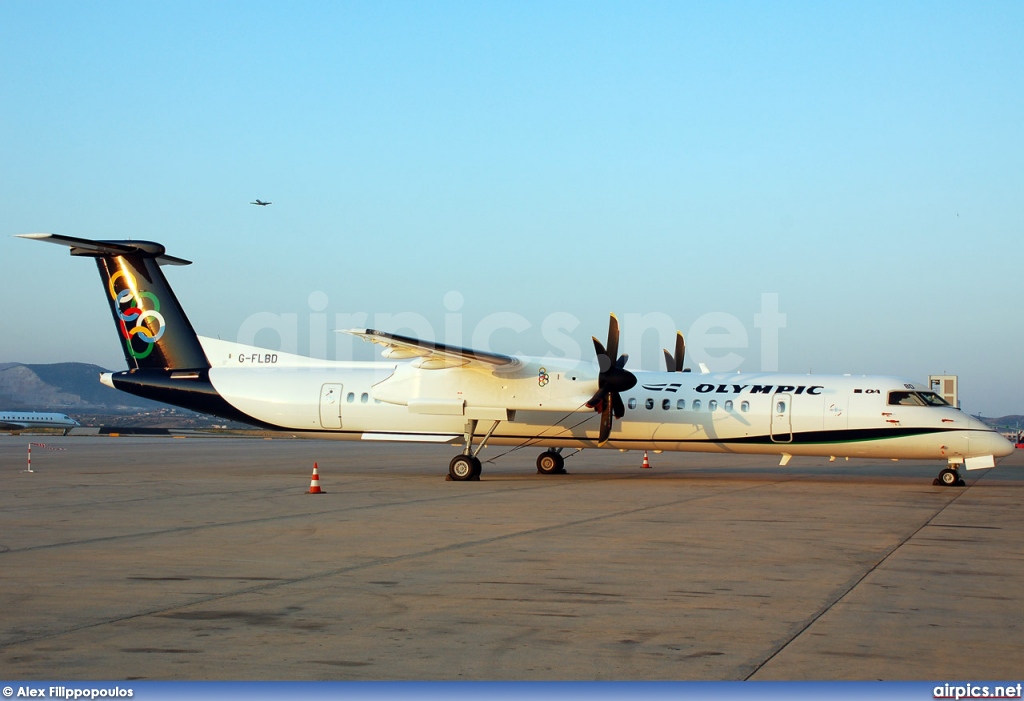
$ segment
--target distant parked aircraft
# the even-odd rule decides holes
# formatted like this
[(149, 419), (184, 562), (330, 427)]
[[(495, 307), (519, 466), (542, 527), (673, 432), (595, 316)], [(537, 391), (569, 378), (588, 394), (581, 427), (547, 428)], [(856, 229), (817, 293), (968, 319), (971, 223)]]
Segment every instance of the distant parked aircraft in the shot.
[(0, 413), (0, 430), (14, 431), (35, 428), (62, 428), (66, 436), (71, 429), (81, 424), (64, 414), (17, 411), (9, 411)]
[(249, 203), (251, 204), (261, 206), (267, 206), (273, 204), (272, 202), (267, 201), (263, 201), (259, 199), (255, 200), (257, 201), (251, 202)]

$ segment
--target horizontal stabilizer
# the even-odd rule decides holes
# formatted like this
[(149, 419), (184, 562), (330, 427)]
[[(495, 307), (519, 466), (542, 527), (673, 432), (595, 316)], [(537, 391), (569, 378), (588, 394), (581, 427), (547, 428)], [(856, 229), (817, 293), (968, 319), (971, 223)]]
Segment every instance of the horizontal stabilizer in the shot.
[(163, 245), (155, 242), (143, 241), (100, 241), (46, 233), (19, 234), (17, 237), (48, 242), (69, 247), (71, 256), (98, 257), (132, 255), (140, 255), (144, 257), (155, 258), (159, 265), (190, 265), (191, 261), (167, 255)]
[[(127, 365), (132, 370), (174, 371), (206, 369), (210, 366), (193, 328), (161, 269), (161, 265), (189, 265), (189, 261), (167, 255), (163, 244), (149, 241), (113, 240), (94, 240), (46, 233), (20, 234), (20, 238), (41, 241), (68, 247), (72, 256), (91, 259), (97, 268)], [(168, 401), (164, 395), (157, 401)]]

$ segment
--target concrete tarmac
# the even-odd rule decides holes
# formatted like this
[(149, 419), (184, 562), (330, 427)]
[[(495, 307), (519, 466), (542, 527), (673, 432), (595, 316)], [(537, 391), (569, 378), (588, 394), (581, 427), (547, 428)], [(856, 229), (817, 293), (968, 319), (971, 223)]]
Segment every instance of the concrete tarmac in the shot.
[[(932, 487), (939, 463), (795, 459), (783, 469), (774, 457), (651, 454), (652, 470), (640, 470), (642, 452), (586, 451), (567, 460), (565, 477), (535, 474), (536, 449), (513, 452), (485, 466), (481, 482), (446, 482), (447, 462), (458, 450), (449, 447), (225, 438), (1, 437), (0, 442), (0, 679), (492, 680), (981, 679), (1020, 680), (1024, 669), (1024, 450), (992, 470), (966, 473), (967, 488)], [(33, 474), (22, 472), (30, 439), (65, 448), (63, 452), (33, 449)], [(313, 462), (318, 462), (324, 495), (307, 495)], [(508, 449), (488, 447), (480, 457), (492, 458)]]

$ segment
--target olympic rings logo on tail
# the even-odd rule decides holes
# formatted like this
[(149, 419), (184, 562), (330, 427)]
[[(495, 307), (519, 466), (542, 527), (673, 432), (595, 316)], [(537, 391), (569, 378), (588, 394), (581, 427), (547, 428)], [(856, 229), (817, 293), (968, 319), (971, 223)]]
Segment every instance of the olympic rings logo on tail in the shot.
[[(144, 359), (150, 355), (154, 346), (164, 335), (166, 328), (164, 317), (160, 313), (160, 303), (158, 297), (150, 291), (138, 291), (136, 280), (131, 274), (124, 271), (118, 271), (109, 278), (109, 291), (111, 298), (115, 303), (115, 309), (120, 322), (120, 328), (130, 355), (136, 359)], [(146, 344), (144, 350), (138, 352), (133, 346), (134, 338)], [(122, 277), (125, 288), (118, 293), (115, 288), (115, 282)], [(127, 325), (134, 321), (133, 327)], [(146, 308), (147, 301), (151, 308)]]

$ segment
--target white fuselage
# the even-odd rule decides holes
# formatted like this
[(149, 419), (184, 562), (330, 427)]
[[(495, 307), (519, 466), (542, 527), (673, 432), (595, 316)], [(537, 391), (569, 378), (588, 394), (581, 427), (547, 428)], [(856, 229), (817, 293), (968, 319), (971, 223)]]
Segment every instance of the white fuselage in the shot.
[[(100, 375), (104, 384), (139, 396), (303, 436), (345, 439), (464, 443), (448, 467), (452, 480), (479, 479), (481, 464), (476, 454), (488, 442), (501, 445), (778, 454), (784, 465), (793, 455), (948, 460), (938, 480), (950, 486), (961, 482), (956, 467), (985, 468), (1014, 451), (1014, 445), (987, 426), (951, 407), (927, 387), (892, 377), (690, 373), (682, 371), (686, 343), (678, 332), (674, 352), (665, 351), (666, 367), (678, 372), (634, 372), (625, 368), (628, 356), (619, 354), (619, 322), (610, 314), (606, 344), (594, 337), (596, 367), (564, 359), (519, 357), (431, 342), (374, 329), (347, 329), (348, 333), (383, 347), (384, 362), (357, 363), (324, 361), (197, 336), (161, 271), (161, 265), (189, 265), (154, 241), (85, 239), (54, 234), (26, 234), (21, 237), (69, 247), (72, 256), (94, 258), (129, 370)], [(538, 459), (538, 471), (553, 475), (563, 468), (560, 452), (547, 450)]]
[(35, 412), (13, 411), (0, 412), (0, 430), (20, 430), (36, 428), (59, 428), (67, 430), (80, 424), (64, 414)]
[[(465, 367), (421, 369), (412, 362), (329, 362), (264, 351), (260, 357), (238, 352), (239, 346), (201, 338), (212, 365), (208, 378), (219, 394), (236, 409), (266, 425), (303, 435), (346, 440), (397, 440), (461, 443), (469, 420), (479, 420), (478, 438), (497, 420), (489, 444), (588, 448), (598, 446), (599, 416), (583, 405), (593, 392), (597, 368), (578, 369), (556, 360), (525, 359), (516, 367), (498, 374)], [(1011, 453), (1014, 447), (991, 428), (951, 406), (890, 404), (895, 393), (929, 392), (926, 386), (894, 377), (755, 374), (636, 372), (637, 385), (621, 395), (626, 405), (626, 415), (615, 423), (606, 448), (904, 459), (935, 459), (981, 467), (992, 464), (972, 461), (983, 456), (999, 457)]]

